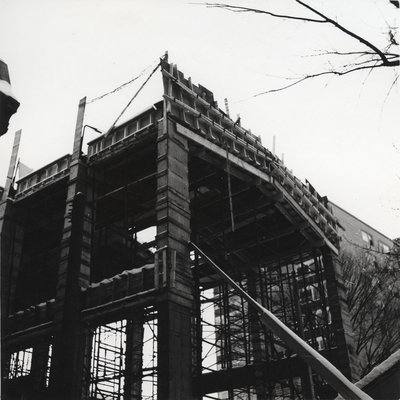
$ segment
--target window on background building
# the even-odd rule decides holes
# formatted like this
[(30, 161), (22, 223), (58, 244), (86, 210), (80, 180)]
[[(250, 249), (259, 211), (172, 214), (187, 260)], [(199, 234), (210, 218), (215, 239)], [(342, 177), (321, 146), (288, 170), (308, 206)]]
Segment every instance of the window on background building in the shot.
[(369, 253), (367, 254), (366, 255), (366, 261), (367, 259), (369, 266), (368, 264), (367, 270), (371, 271), (375, 270), (373, 269), (378, 267), (378, 262), (377, 258), (375, 254), (371, 254)]
[(379, 241), (378, 244), (378, 251), (385, 254), (388, 253), (389, 253), (390, 249), (389, 246)]
[(362, 239), (365, 244), (365, 247), (370, 248), (373, 246), (373, 241), (372, 236), (368, 233), (364, 231), (361, 231), (361, 233)]
[(31, 370), (33, 348), (28, 348), (11, 354), (9, 371), (8, 378), (12, 379), (24, 376), (29, 375)]
[(321, 351), (319, 350), (323, 350), (325, 349), (325, 345), (324, 340), (322, 336), (320, 336), (316, 338), (317, 346), (318, 350)]
[(45, 374), (45, 384), (47, 388), (49, 385), (50, 377), (50, 373), (52, 357), (52, 344), (50, 344), (48, 350), (48, 355), (46, 367)]
[(329, 306), (326, 307), (327, 319), (327, 323), (330, 324), (332, 323), (332, 319), (330, 311)]
[(311, 290), (312, 296), (312, 300), (314, 301), (318, 301), (320, 298), (320, 293), (318, 289), (315, 285), (312, 285)]
[(322, 309), (317, 309), (315, 312), (315, 321), (317, 325), (322, 325), (324, 322), (324, 318)]

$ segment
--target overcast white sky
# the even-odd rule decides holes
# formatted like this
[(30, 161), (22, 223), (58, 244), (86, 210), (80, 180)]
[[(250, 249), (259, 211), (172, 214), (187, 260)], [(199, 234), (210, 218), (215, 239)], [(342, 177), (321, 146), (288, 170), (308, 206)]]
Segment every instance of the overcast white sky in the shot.
[[(17, 129), (23, 129), (20, 158), (23, 163), (35, 169), (71, 151), (78, 103), (83, 96), (93, 98), (129, 80), (151, 65), (168, 49), (170, 62), (177, 63), (179, 68), (196, 83), (200, 83), (213, 91), (220, 107), (224, 109), (224, 98), (228, 97), (232, 117), (240, 113), (243, 126), (261, 137), (265, 146), (272, 148), (272, 137), (276, 135), (278, 156), (284, 153), (285, 164), (301, 179), (307, 178), (320, 193), (390, 237), (400, 237), (400, 180), (399, 89), (396, 85), (387, 96), (397, 73), (393, 68), (351, 74), (345, 77), (318, 78), (282, 92), (251, 98), (253, 94), (287, 84), (285, 77), (295, 77), (329, 68), (328, 56), (303, 57), (316, 54), (323, 50), (363, 50), (363, 46), (328, 25), (276, 20), (263, 15), (231, 13), (178, 0), (115, 0), (111, 1), (91, 0), (3, 0), (0, 18), (0, 57), (8, 64), (13, 90), (21, 104), (17, 114), (12, 117), (8, 134), (0, 138), (0, 184), (4, 185), (14, 133)], [(312, 4), (382, 48), (387, 44), (388, 26), (396, 26), (396, 9), (386, 0), (319, 1), (309, 0)], [(106, 131), (138, 87), (132, 84), (122, 91), (87, 107), (86, 122)], [(136, 113), (162, 96), (161, 76), (158, 72), (141, 96), (133, 104), (126, 117)], [(257, 7), (269, 7), (281, 12), (306, 14), (289, 0), (256, 0), (236, 3)]]

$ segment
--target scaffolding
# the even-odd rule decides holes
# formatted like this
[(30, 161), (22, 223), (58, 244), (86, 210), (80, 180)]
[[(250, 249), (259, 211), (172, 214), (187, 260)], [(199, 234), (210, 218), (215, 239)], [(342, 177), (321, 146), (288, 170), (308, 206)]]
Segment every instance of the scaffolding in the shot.
[[(164, 98), (130, 120), (89, 142), (87, 153), (82, 147), (86, 98), (79, 105), (73, 152), (20, 180), (14, 198), (2, 201), (0, 220), (2, 228), (2, 316), (7, 325), (3, 355), (7, 390), (28, 393), (26, 388), (16, 389), (18, 377), (26, 379), (26, 383), (39, 398), (107, 400), (221, 399), (278, 399), (333, 398), (336, 394), (317, 373), (306, 366), (292, 346), (264, 325), (262, 316), (252, 309), (250, 301), (233, 290), (188, 243), (195, 243), (261, 307), (268, 310), (313, 348), (333, 362), (348, 376), (353, 375), (356, 363), (351, 356), (351, 326), (346, 309), (346, 298), (335, 259), (338, 243), (335, 220), (326, 201), (309, 184), (301, 182), (249, 131), (234, 123), (218, 106), (211, 91), (200, 85), (195, 85), (164, 58), (160, 63), (164, 86)], [(30, 285), (36, 286), (32, 294), (25, 289)]]
[[(145, 309), (143, 313), (143, 318), (136, 320), (121, 320), (98, 326), (93, 333), (91, 352), (89, 398), (95, 400), (125, 400), (130, 392), (132, 399), (155, 400), (157, 396), (157, 320), (156, 313), (151, 309)], [(131, 367), (127, 370), (127, 362)]]
[[(270, 364), (292, 359), (290, 358), (297, 355), (278, 337), (261, 325), (258, 315), (251, 315), (247, 301), (225, 283), (216, 279), (213, 287), (209, 284), (204, 288), (200, 288), (200, 320), (202, 336), (202, 373), (217, 371), (225, 371), (229, 374), (234, 369), (254, 364), (254, 359), (257, 346), (263, 349), (263, 361)], [(299, 264), (285, 264), (279, 266), (273, 271), (265, 267), (259, 268), (260, 288), (264, 289), (261, 294), (260, 303), (275, 314), (278, 318), (316, 349), (328, 351), (335, 348), (333, 331), (328, 307), (322, 298), (327, 300), (321, 261), (318, 257)], [(296, 376), (268, 382), (268, 399), (282, 398), (305, 399), (307, 376)], [(228, 390), (218, 394), (218, 399), (257, 399), (254, 384), (243, 388), (232, 387)], [(313, 376), (316, 387), (321, 388), (320, 393), (327, 387), (317, 374)], [(247, 280), (240, 280), (239, 284), (244, 290), (248, 290)], [(214, 398), (215, 394), (207, 394), (203, 398)], [(208, 268), (203, 263), (201, 268)], [(317, 295), (322, 290), (322, 296)]]
[[(322, 378), (343, 397), (370, 400), (369, 396), (348, 380), (343, 374), (299, 336), (265, 307), (243, 289), (241, 282), (237, 283), (219, 267), (195, 244), (191, 242), (190, 246), (201, 256), (205, 263), (212, 267), (213, 271), (241, 297), (247, 300), (249, 306), (247, 314), (251, 317), (254, 311), (258, 313), (262, 326), (279, 339), (283, 346), (287, 346), (288, 353), (284, 353), (284, 358), (301, 357), (306, 363), (305, 373), (298, 376), (291, 374), (289, 379), (279, 379), (278, 388), (274, 387), (274, 379), (268, 379), (268, 390), (266, 390), (266, 383), (263, 378), (261, 382), (257, 382), (257, 365), (261, 360), (263, 349), (267, 347), (263, 345), (259, 329), (256, 328), (256, 335), (254, 335), (255, 325), (251, 324), (251, 338), (253, 346), (255, 376), (256, 384), (261, 383), (261, 393), (256, 386), (257, 397), (265, 398), (266, 394), (271, 398), (316, 398), (324, 398), (324, 394), (315, 392), (315, 388), (319, 386), (312, 383), (311, 366), (317, 375), (318, 381)], [(301, 321), (301, 309), (298, 305), (298, 323), (301, 335), (304, 331)], [(254, 287), (253, 278), (247, 280), (248, 291), (253, 291)], [(228, 391), (228, 398), (233, 399), (236, 394), (232, 391)], [(223, 310), (230, 316), (233, 310)], [(196, 268), (200, 264), (196, 256)], [(240, 391), (239, 399), (244, 394)], [(304, 390), (301, 396), (301, 386)], [(302, 264), (299, 269), (304, 269)], [(319, 319), (317, 324), (322, 324)], [(316, 344), (311, 339), (311, 344)], [(267, 362), (272, 361), (271, 357)], [(227, 364), (230, 370), (231, 365)], [(257, 295), (256, 290), (253, 295)], [(290, 361), (286, 365), (290, 366)], [(305, 381), (300, 381), (301, 377)], [(250, 393), (246, 398), (250, 398)], [(308, 268), (307, 272), (312, 270)], [(317, 260), (313, 261), (318, 264)], [(229, 317), (227, 319), (229, 324)]]
[(11, 354), (9, 362), (9, 368), (8, 379), (13, 379), (28, 375), (30, 374), (32, 363), (32, 356), (33, 348), (26, 348), (28, 349), (21, 350)]
[(97, 327), (95, 331), (93, 337), (90, 387), (90, 399), (98, 399), (123, 400), (124, 377), (125, 367), (126, 333), (126, 320), (124, 320)]

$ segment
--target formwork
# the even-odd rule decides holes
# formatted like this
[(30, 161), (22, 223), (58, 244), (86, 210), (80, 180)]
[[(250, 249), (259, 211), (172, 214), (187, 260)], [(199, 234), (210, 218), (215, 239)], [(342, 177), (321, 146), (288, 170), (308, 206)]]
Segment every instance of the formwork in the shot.
[(163, 98), (140, 114), (89, 143), (87, 152), (81, 151), (86, 99), (79, 104), (73, 152), (20, 179), (15, 189), (6, 187), (0, 210), (2, 286), (2, 389), (6, 399), (281, 399), (332, 398), (336, 393), (280, 339), (262, 325), (256, 312), (221, 279), (189, 245), (192, 241), (255, 299), (340, 369), (350, 379), (357, 379), (357, 363), (353, 356), (351, 330), (339, 265), (336, 260), (338, 249), (336, 222), (325, 197), (320, 196), (312, 186), (297, 179), (276, 155), (262, 145), (262, 141), (219, 108), (211, 91), (194, 83), (165, 59), (160, 63), (164, 88)]

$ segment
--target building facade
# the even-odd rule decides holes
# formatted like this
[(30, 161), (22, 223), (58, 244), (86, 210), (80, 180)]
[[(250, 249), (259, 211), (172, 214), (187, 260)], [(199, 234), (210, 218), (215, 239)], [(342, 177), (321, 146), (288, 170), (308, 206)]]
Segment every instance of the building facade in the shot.
[(0, 205), (2, 295), (2, 390), (6, 399), (203, 399), (225, 396), (242, 399), (307, 398), (315, 391), (323, 398), (335, 397), (335, 392), (294, 353), (289, 346), (265, 328), (243, 299), (233, 300), (234, 293), (189, 244), (194, 242), (260, 303), (274, 312), (284, 323), (318, 350), (352, 380), (358, 378), (357, 360), (354, 356), (351, 324), (337, 258), (339, 243), (335, 216), (322, 197), (290, 172), (279, 159), (261, 144), (260, 139), (230, 119), (217, 105), (211, 92), (201, 85), (195, 85), (174, 65), (164, 60), (160, 63), (164, 86), (163, 99), (132, 119), (89, 143), (87, 151), (81, 147), (86, 99), (80, 101), (72, 152), (21, 179), (14, 190), (6, 186)]
[(330, 202), (334, 215), (338, 218), (338, 233), (341, 239), (340, 247), (343, 251), (347, 251), (353, 253), (359, 250), (376, 254), (379, 259), (379, 255), (386, 254), (390, 252), (394, 244), (392, 240), (366, 223), (332, 202)]

